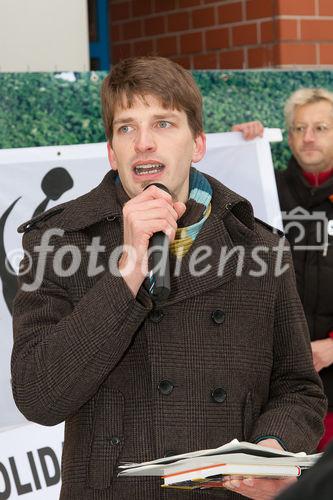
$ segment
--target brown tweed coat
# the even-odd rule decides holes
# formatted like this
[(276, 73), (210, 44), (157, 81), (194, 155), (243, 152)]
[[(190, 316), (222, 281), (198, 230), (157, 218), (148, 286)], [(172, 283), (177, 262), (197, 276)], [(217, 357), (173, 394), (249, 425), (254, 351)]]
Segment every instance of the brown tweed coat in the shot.
[[(320, 381), (312, 365), (307, 328), (297, 292), (292, 268), (278, 277), (273, 276), (276, 255), (272, 249), (281, 238), (254, 220), (250, 204), (210, 177), (213, 190), (212, 213), (182, 264), (180, 275), (171, 278), (171, 294), (167, 302), (155, 308), (143, 286), (135, 300), (122, 278), (105, 271), (87, 278), (88, 254), (86, 247), (97, 241), (106, 247), (96, 263), (106, 268), (110, 252), (122, 242), (121, 208), (115, 198), (114, 175), (111, 171), (96, 189), (78, 199), (55, 208), (22, 227), (24, 248), (33, 253), (35, 269), (21, 278), (26, 284), (34, 280), (38, 255), (32, 251), (48, 228), (61, 228), (65, 234), (52, 237), (42, 284), (37, 291), (19, 291), (14, 306), (14, 347), (12, 359), (13, 392), (18, 407), (28, 419), (46, 425), (53, 425), (65, 420), (66, 424), (62, 469), (62, 500), (119, 500), (190, 499), (194, 493), (161, 489), (159, 478), (117, 478), (117, 467), (121, 461), (141, 461), (202, 448), (216, 447), (233, 439), (254, 441), (266, 436), (276, 436), (291, 451), (313, 451), (322, 432), (322, 420), (326, 405)], [(76, 274), (58, 277), (53, 265), (53, 255), (65, 244), (76, 245), (81, 251), (81, 261)], [(202, 244), (210, 245), (213, 253), (195, 268), (211, 267), (196, 278), (191, 277), (189, 262), (192, 254)], [(221, 249), (231, 250), (237, 246), (244, 248), (244, 271), (237, 276), (237, 253), (230, 254), (222, 274), (217, 275)], [(270, 250), (263, 253), (269, 270), (262, 278), (254, 275), (260, 266), (251, 259), (251, 250), (258, 245), (263, 245)], [(221, 491), (195, 493), (200, 498), (241, 498), (236, 493)], [(63, 264), (65, 269), (74, 262), (68, 253)], [(290, 252), (285, 252), (285, 260), (291, 264)]]

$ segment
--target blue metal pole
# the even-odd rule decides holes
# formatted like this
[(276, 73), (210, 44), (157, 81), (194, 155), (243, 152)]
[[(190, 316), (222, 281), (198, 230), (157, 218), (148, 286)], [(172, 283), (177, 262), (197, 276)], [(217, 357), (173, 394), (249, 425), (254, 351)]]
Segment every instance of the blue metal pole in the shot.
[(110, 51), (109, 27), (108, 6), (108, 0), (97, 0), (97, 21), (98, 41), (90, 43), (90, 57), (99, 59), (100, 63), (100, 70), (109, 70), (111, 64)]

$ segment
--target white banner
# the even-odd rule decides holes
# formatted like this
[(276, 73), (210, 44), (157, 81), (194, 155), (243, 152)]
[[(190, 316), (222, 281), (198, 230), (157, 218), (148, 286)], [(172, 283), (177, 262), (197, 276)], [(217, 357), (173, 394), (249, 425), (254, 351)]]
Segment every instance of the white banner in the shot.
[(58, 500), (60, 491), (60, 473), (63, 438), (63, 424), (51, 428), (33, 424), (28, 424), (0, 433), (0, 500), (34, 498), (41, 500)]
[[(60, 456), (58, 447), (62, 426), (52, 429), (38, 426), (26, 425), (26, 421), (16, 408), (11, 394), (10, 379), (10, 358), (12, 346), (12, 327), (11, 308), (17, 285), (15, 274), (22, 256), (21, 243), (22, 236), (17, 233), (16, 228), (35, 214), (81, 195), (96, 186), (101, 180), (110, 167), (108, 163), (105, 143), (86, 145), (0, 150), (0, 177), (1, 181), (0, 202), (0, 279), (2, 286), (0, 297), (0, 327), (1, 335), (0, 364), (0, 427), (3, 431), (0, 435), (0, 500), (21, 498), (22, 493), (16, 475), (16, 469), (21, 482), (31, 484), (32, 491), (28, 486), (24, 492), (26, 499), (42, 498), (42, 491), (48, 488), (47, 500), (58, 499), (58, 487), (48, 484), (38, 448), (50, 447)], [(266, 130), (264, 138), (248, 142), (244, 141), (240, 133), (208, 134), (207, 139), (208, 151), (204, 160), (195, 165), (198, 169), (219, 179), (232, 189), (249, 199), (253, 205), (256, 216), (280, 229), (282, 225), (269, 143), (270, 138), (275, 140), (276, 132)], [(32, 464), (35, 459), (39, 473), (41, 489), (37, 487)], [(4, 432), (5, 428), (24, 423), (24, 427)], [(40, 433), (44, 440), (36, 447), (35, 437)], [(53, 460), (45, 455), (45, 462)], [(10, 493), (8, 487), (10, 480)]]

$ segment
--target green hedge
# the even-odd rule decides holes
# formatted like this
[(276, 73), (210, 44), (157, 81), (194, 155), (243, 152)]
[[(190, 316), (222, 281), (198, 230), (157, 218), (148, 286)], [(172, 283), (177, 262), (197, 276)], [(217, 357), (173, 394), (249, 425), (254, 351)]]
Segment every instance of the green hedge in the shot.
[[(100, 111), (100, 99), (99, 95), (101, 82), (106, 73), (101, 72), (75, 73), (75, 81), (69, 81), (51, 73), (0, 73), (0, 148), (8, 148), (89, 143), (100, 142), (105, 140)], [(205, 131), (210, 132), (228, 131), (233, 124), (256, 119), (261, 120), (266, 126), (283, 128), (283, 104), (290, 93), (300, 87), (320, 86), (333, 90), (333, 74), (328, 71), (309, 72), (289, 71), (271, 71), (193, 71), (194, 76), (202, 92), (204, 99)], [(277, 168), (284, 168), (289, 156), (286, 140), (280, 144), (272, 145), (274, 163)]]

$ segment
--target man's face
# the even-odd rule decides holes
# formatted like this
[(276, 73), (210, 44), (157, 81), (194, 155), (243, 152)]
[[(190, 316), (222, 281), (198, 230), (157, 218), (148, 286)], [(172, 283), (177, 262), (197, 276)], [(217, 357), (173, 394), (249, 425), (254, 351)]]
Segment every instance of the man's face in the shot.
[(112, 144), (108, 146), (109, 158), (112, 168), (118, 171), (124, 189), (131, 198), (141, 193), (146, 186), (156, 182), (164, 184), (175, 196), (178, 201), (184, 202), (188, 199), (189, 183), (189, 172), (191, 163), (200, 161), (205, 153), (205, 137), (203, 133), (194, 138), (188, 124), (186, 112), (173, 109), (165, 109), (156, 97), (149, 95), (145, 97), (145, 102), (139, 97), (135, 98), (132, 107), (128, 108), (116, 107), (114, 115)]
[(304, 171), (316, 173), (322, 172), (329, 169), (333, 166), (333, 106), (327, 101), (323, 100), (318, 102), (301, 106), (295, 108), (294, 115), (293, 126), (289, 133), (288, 142), (293, 154)]

